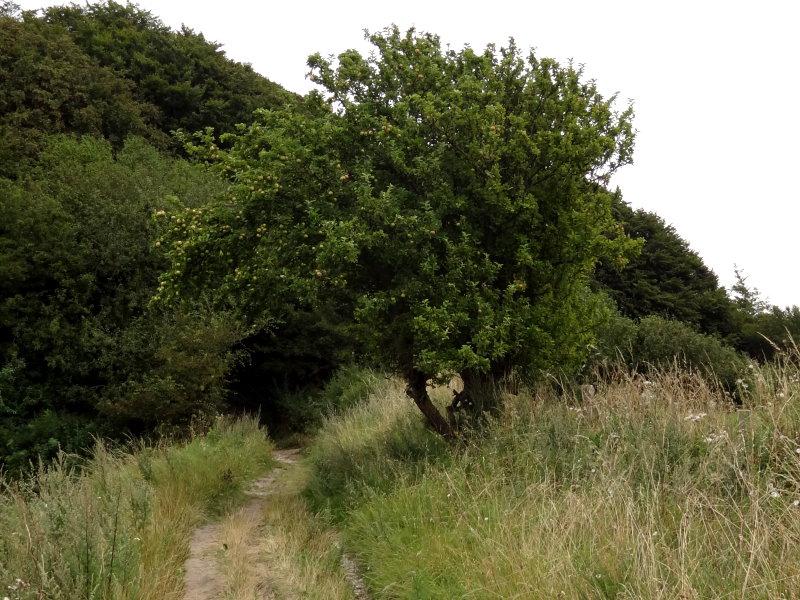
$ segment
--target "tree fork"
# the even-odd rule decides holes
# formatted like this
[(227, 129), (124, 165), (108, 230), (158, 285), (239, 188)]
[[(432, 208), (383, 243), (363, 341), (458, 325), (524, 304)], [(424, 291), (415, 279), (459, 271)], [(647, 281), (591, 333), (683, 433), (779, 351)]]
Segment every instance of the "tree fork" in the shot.
[(417, 370), (412, 370), (406, 377), (408, 385), (406, 389), (406, 393), (415, 403), (425, 417), (428, 424), (432, 429), (445, 438), (450, 439), (454, 437), (454, 432), (452, 427), (431, 400), (427, 390), (427, 378), (424, 373)]
[(456, 430), (464, 419), (478, 419), (487, 414), (497, 414), (499, 408), (500, 396), (499, 388), (502, 370), (499, 366), (487, 373), (470, 370), (465, 370), (460, 373), (463, 385), (462, 391), (454, 393), (452, 403), (447, 407), (448, 419), (452, 429)]

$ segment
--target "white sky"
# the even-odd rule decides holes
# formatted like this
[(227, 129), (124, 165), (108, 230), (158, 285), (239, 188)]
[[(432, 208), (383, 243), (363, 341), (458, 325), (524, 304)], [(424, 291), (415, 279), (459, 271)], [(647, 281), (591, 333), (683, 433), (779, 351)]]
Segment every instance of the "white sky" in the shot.
[[(521, 47), (536, 47), (538, 55), (585, 63), (587, 75), (597, 79), (600, 90), (634, 100), (638, 133), (634, 165), (625, 168), (615, 179), (629, 204), (659, 213), (677, 230), (719, 275), (723, 284), (731, 285), (734, 262), (751, 275), (749, 283), (756, 286), (776, 305), (800, 304), (799, 247), (795, 236), (800, 225), (800, 195), (797, 184), (800, 136), (798, 67), (800, 63), (800, 3), (792, 0), (732, 1), (706, 0), (659, 2), (613, 0), (487, 1), (426, 1), (250, 2), (242, 0), (140, 0), (139, 5), (150, 10), (173, 28), (185, 24), (220, 43), (231, 58), (252, 64), (257, 71), (295, 92), (308, 92), (305, 61), (311, 52), (336, 53), (348, 48), (364, 49), (363, 28), (375, 30), (391, 23), (433, 32), (458, 48), (466, 43), (476, 48), (514, 36)], [(41, 0), (16, 0), (24, 9), (64, 3)]]

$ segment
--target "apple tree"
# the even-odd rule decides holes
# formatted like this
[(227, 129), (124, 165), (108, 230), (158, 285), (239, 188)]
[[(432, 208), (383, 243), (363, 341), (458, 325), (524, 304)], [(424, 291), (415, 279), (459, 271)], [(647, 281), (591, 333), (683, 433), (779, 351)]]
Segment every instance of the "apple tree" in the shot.
[(506, 46), (455, 50), (444, 47), (437, 36), (393, 27), (367, 36), (373, 48), (368, 57), (351, 49), (334, 58), (309, 57), (310, 78), (321, 87), (297, 105), (257, 113), (255, 122), (225, 139), (227, 149), (220, 149), (209, 136), (188, 146), (225, 174), (232, 184), (227, 194), (205, 207), (188, 211), (167, 225), (164, 240), (171, 258), (171, 268), (163, 275), (157, 298), (169, 302), (201, 293), (209, 294), (257, 328), (284, 321), (295, 311), (311, 311), (340, 323), (365, 352), (406, 378), (408, 393), (435, 431), (453, 436), (455, 419), (445, 417), (429, 399), (426, 382), (461, 374), (466, 389), (457, 401), (477, 400), (481, 387), (516, 368), (535, 373), (578, 365), (590, 341), (598, 303), (587, 285), (597, 260), (621, 260), (635, 244), (624, 236), (612, 216), (609, 176), (631, 160), (634, 136), (631, 107), (615, 108), (615, 97), (604, 98), (578, 68), (521, 51), (512, 41)]

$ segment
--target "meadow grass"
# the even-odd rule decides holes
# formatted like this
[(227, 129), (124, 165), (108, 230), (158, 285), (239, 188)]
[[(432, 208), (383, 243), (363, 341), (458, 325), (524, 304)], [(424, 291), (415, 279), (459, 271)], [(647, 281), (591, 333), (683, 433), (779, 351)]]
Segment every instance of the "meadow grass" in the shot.
[(736, 406), (724, 393), (697, 376), (672, 369), (644, 377), (618, 373), (607, 376), (591, 398), (546, 387), (505, 397), (502, 414), (481, 432), (450, 448), (425, 429), (398, 381), (386, 383), (361, 407), (327, 421), (310, 451), (311, 476), (306, 493), (313, 506), (340, 524), (347, 548), (356, 555), (375, 598), (800, 598), (800, 377), (797, 354), (763, 367), (753, 365), (743, 404)]
[(133, 452), (113, 451), (98, 442), (92, 457), (78, 468), (68, 466), (64, 456), (52, 465), (40, 466), (36, 473), (24, 481), (0, 481), (0, 596), (12, 599), (54, 598), (163, 600), (182, 598), (183, 566), (193, 528), (205, 518), (222, 513), (239, 499), (243, 484), (268, 468), (271, 463), (271, 443), (254, 419), (225, 420), (220, 419), (205, 433), (183, 443), (140, 447)]

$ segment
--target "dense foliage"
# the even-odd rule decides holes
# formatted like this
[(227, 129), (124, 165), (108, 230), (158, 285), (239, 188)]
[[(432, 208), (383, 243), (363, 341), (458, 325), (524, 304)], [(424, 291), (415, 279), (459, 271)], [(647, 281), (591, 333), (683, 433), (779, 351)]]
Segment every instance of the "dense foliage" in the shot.
[(800, 343), (800, 306), (784, 307), (772, 306), (763, 299), (758, 289), (747, 284), (747, 277), (739, 268), (735, 269), (736, 282), (732, 288), (733, 301), (737, 309), (736, 316), (736, 332), (732, 337), (734, 345), (758, 360), (772, 359), (777, 353), (796, 351)]
[(708, 380), (717, 381), (727, 392), (739, 394), (744, 391), (743, 384), (748, 376), (748, 363), (744, 356), (715, 337), (700, 333), (684, 322), (668, 319), (655, 315), (646, 316), (637, 321), (614, 313), (598, 329), (597, 354), (589, 361), (589, 366), (596, 367), (625, 365), (633, 371), (647, 373), (656, 370), (678, 366), (686, 370), (703, 374)]
[(18, 18), (9, 8), (0, 12), (0, 176), (17, 176), (28, 170), (26, 160), (35, 157), (50, 133), (70, 132), (104, 137), (119, 145), (127, 135), (135, 133), (161, 139), (162, 135), (150, 126), (155, 108), (139, 101), (135, 96), (131, 84), (109, 69), (99, 65), (82, 51), (64, 29), (47, 23), (28, 12)]
[(249, 121), (253, 110), (260, 107), (274, 107), (296, 100), (294, 95), (254, 72), (250, 67), (226, 58), (218, 45), (187, 29), (174, 32), (149, 13), (134, 6), (110, 2), (82, 6), (52, 7), (40, 14), (32, 11), (19, 12), (12, 4), (4, 3), (0, 9), (0, 176), (18, 176), (27, 170), (27, 160), (35, 158), (48, 134), (65, 132), (105, 137), (117, 147), (131, 134), (144, 136), (160, 148), (174, 147), (170, 134), (173, 130), (212, 127), (218, 132), (231, 131), (236, 123)]
[(185, 27), (178, 31), (171, 30), (152, 14), (133, 5), (110, 1), (106, 3), (50, 7), (44, 11), (44, 21), (64, 28), (78, 47), (95, 61), (133, 84), (131, 89), (138, 100), (158, 109), (153, 121), (161, 131), (169, 132), (179, 129), (194, 131), (210, 126), (218, 132), (231, 131), (237, 123), (248, 122), (255, 108), (274, 107), (296, 100), (294, 95), (253, 71), (250, 66), (226, 58), (220, 44), (207, 41), (203, 35)]
[(165, 149), (181, 147), (170, 136), (171, 129), (213, 126), (218, 133), (233, 129), (235, 122), (248, 121), (254, 108), (293, 102), (294, 96), (241, 64), (227, 59), (219, 46), (188, 30), (172, 31), (143, 9), (111, 2), (24, 12), (10, 2), (0, 4), (0, 249), (0, 465), (13, 470), (60, 448), (76, 452), (91, 445), (91, 435), (145, 432), (164, 424), (186, 424), (196, 415), (218, 410), (224, 398), (224, 384), (243, 353), (241, 329), (223, 312), (208, 310), (200, 298), (178, 311), (149, 308), (158, 277), (166, 263), (157, 243), (159, 220), (153, 214), (167, 214), (191, 206), (202, 206), (225, 188), (225, 183), (199, 166), (163, 155)]
[(614, 206), (615, 215), (629, 236), (643, 240), (643, 250), (623, 266), (604, 263), (599, 266), (595, 278), (614, 301), (622, 314), (633, 319), (654, 315), (685, 322), (704, 333), (728, 336), (734, 331), (734, 307), (724, 288), (720, 285), (716, 275), (703, 262), (697, 253), (690, 249), (687, 242), (659, 216), (642, 210), (633, 210), (618, 198)]
[(301, 99), (224, 55), (219, 45), (186, 28), (174, 32), (146, 10), (110, 2), (24, 11), (0, 1), (0, 364), (0, 464), (13, 470), (58, 449), (82, 450), (96, 433), (120, 435), (181, 426), (219, 409), (252, 410), (288, 428), (313, 426), (331, 406), (349, 403), (304, 388), (320, 388), (342, 363), (375, 366), (400, 373), (431, 424), (448, 436), (456, 419), (446, 420), (428, 399), (425, 382), (459, 373), (467, 386), (450, 407), (482, 409), (486, 387), (512, 370), (524, 376), (585, 374), (593, 361), (622, 356), (629, 367), (644, 370), (676, 359), (733, 387), (745, 361), (725, 343), (765, 361), (800, 338), (800, 309), (769, 307), (741, 278), (731, 297), (676, 231), (654, 214), (632, 210), (607, 188), (609, 175), (632, 159), (632, 110), (619, 110), (573, 67), (523, 52), (517, 47), (446, 50), (436, 36), (391, 28), (370, 36), (371, 56), (348, 50), (334, 60), (310, 57), (311, 76), (321, 89)]
[(4, 216), (0, 229), (0, 352), (3, 370), (0, 379), (0, 451), (11, 465), (26, 461), (31, 445), (38, 451), (59, 445), (75, 450), (89, 440), (64, 430), (77, 429), (71, 419), (86, 421), (85, 435), (98, 412), (110, 416), (125, 416), (129, 426), (185, 419), (205, 401), (214, 403), (234, 334), (216, 318), (200, 320), (146, 309), (165, 259), (154, 244), (157, 234), (152, 213), (205, 202), (224, 187), (200, 167), (164, 157), (140, 139), (129, 139), (115, 156), (108, 141), (91, 138), (80, 139), (53, 136), (23, 181), (0, 180), (0, 210)]
[[(652, 316), (662, 317), (668, 321), (649, 320), (648, 323), (665, 323), (666, 327), (678, 328), (675, 338), (665, 345), (656, 340), (651, 344), (662, 349), (655, 355), (648, 352), (638, 357), (629, 344), (620, 350), (637, 364), (651, 361), (658, 355), (658, 362), (669, 361), (676, 349), (682, 348), (689, 338), (699, 341), (706, 338), (712, 346), (729, 345), (759, 361), (771, 359), (779, 352), (790, 351), (800, 338), (800, 308), (772, 306), (762, 298), (758, 290), (748, 286), (746, 277), (739, 269), (735, 269), (736, 281), (729, 294), (719, 283), (717, 277), (679, 234), (659, 216), (642, 210), (633, 210), (618, 198), (614, 205), (614, 213), (628, 235), (643, 241), (642, 251), (622, 266), (600, 263), (595, 274), (596, 285), (610, 297), (625, 320), (612, 312), (610, 320), (601, 333), (602, 337), (624, 322), (635, 329), (637, 320)], [(638, 331), (638, 338), (653, 332), (649, 327)], [(688, 362), (697, 367), (700, 354)], [(723, 380), (730, 384), (733, 373)], [(698, 334), (717, 337), (715, 341)], [(658, 332), (657, 339), (668, 339)], [(714, 350), (710, 355), (720, 355)]]
[(468, 382), (484, 375), (498, 376), (516, 366), (532, 370), (562, 368), (578, 361), (590, 338), (594, 301), (587, 284), (597, 258), (618, 259), (632, 243), (614, 232), (610, 194), (600, 185), (620, 166), (629, 162), (633, 138), (630, 108), (619, 114), (575, 68), (523, 53), (512, 43), (504, 49), (445, 51), (436, 36), (390, 29), (368, 36), (375, 52), (367, 58), (352, 50), (341, 54), (336, 65), (316, 55), (309, 58), (313, 79), (325, 89), (324, 95), (310, 95), (302, 107), (260, 113), (257, 122), (231, 139), (232, 151), (223, 153), (209, 139), (201, 149), (233, 183), (230, 194), (205, 209), (189, 211), (168, 236), (172, 266), (162, 279), (161, 297), (194, 296), (198, 290), (212, 289), (219, 301), (260, 322), (281, 321), (289, 306), (333, 306), (371, 354), (406, 377), (411, 395), (437, 430), (446, 434), (450, 427), (427, 399), (425, 380), (458, 372)]

